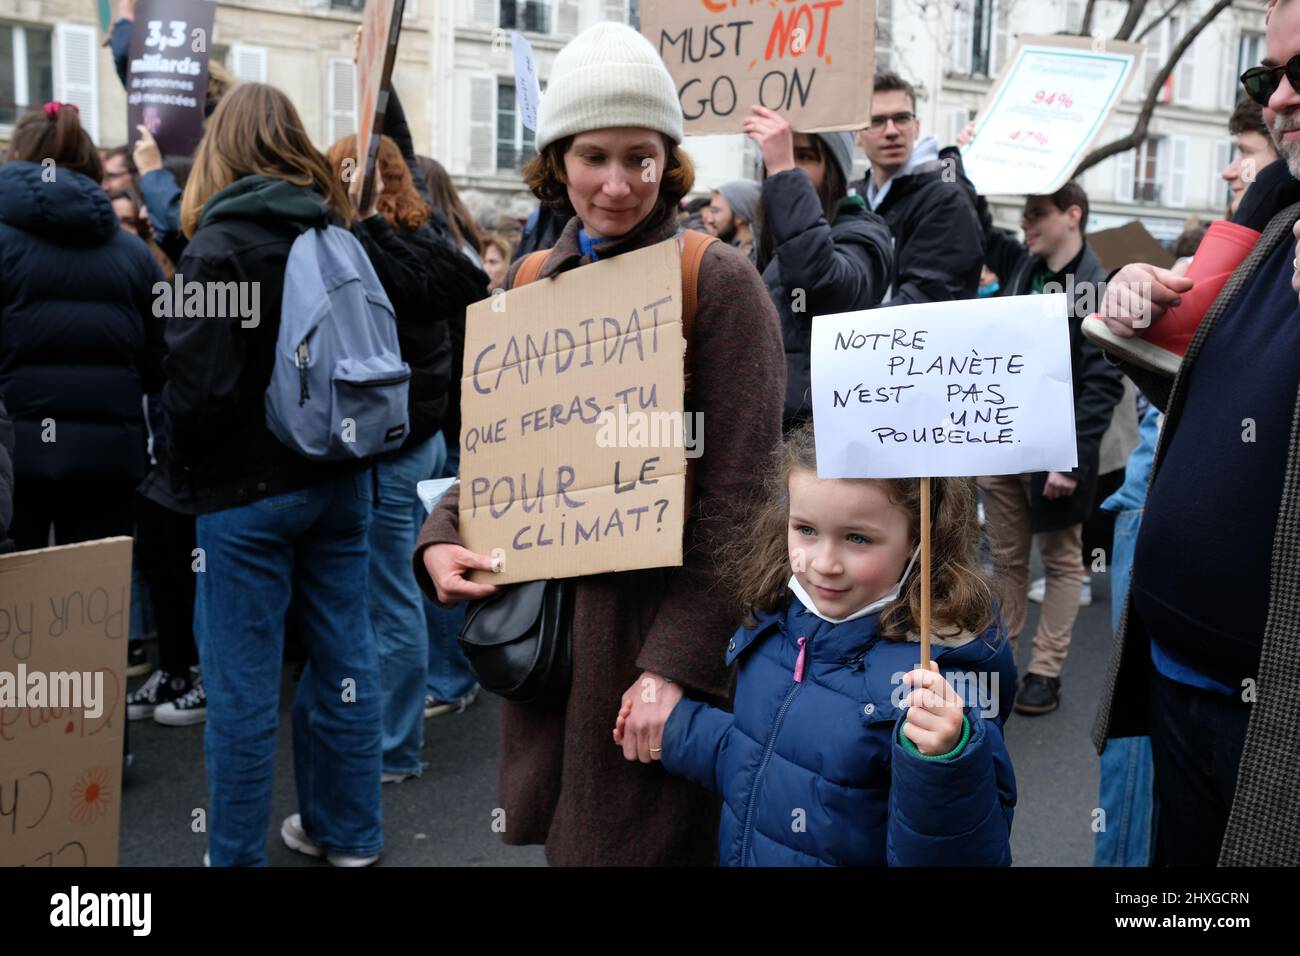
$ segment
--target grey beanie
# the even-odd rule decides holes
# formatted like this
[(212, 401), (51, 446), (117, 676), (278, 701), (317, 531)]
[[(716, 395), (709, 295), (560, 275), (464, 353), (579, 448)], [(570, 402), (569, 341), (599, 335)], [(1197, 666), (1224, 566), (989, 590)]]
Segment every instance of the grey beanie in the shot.
[(739, 180), (729, 182), (717, 187), (716, 191), (724, 197), (735, 217), (751, 224), (756, 222), (762, 193), (760, 184), (749, 180)]
[(839, 167), (844, 179), (846, 186), (853, 181), (853, 153), (855, 146), (852, 134), (846, 131), (839, 132), (823, 132), (814, 134), (822, 141), (831, 157)]

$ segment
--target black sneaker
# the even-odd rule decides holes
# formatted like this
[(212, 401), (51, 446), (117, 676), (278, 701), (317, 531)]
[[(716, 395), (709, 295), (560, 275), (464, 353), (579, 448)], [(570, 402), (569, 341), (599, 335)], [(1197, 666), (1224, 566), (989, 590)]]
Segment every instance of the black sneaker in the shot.
[(128, 665), (126, 673), (128, 677), (142, 676), (149, 673), (153, 669), (142, 641), (138, 640), (130, 642), (128, 653)]
[(1014, 707), (1016, 712), (1029, 715), (1038, 715), (1050, 713), (1059, 707), (1060, 679), (1045, 677), (1041, 675), (1030, 673), (1026, 677), (1017, 697)]
[(160, 703), (154, 711), (153, 717), (156, 723), (171, 726), (186, 726), (206, 721), (206, 696), (201, 679), (192, 685), (188, 691), (170, 701)]
[(126, 696), (128, 720), (140, 720), (152, 717), (157, 707), (182, 695), (190, 688), (190, 683), (184, 677), (173, 677), (161, 669), (157, 669), (140, 688)]

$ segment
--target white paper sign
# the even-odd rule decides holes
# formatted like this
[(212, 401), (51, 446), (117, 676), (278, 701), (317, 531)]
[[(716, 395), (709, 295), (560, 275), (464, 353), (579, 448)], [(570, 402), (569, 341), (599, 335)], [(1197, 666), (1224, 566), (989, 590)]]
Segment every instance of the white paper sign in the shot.
[(813, 324), (811, 369), (818, 472), (820, 478), (868, 477), (872, 478), (973, 476), (1071, 470), (1078, 464), (1066, 294), (1054, 294), (923, 304), (816, 317)]
[(516, 82), (516, 103), (522, 123), (527, 129), (535, 131), (537, 126), (537, 114), (541, 96), (538, 76), (534, 54), (531, 45), (524, 36), (517, 32), (512, 32), (512, 49)]
[(981, 195), (1048, 195), (1070, 180), (1076, 167), (1100, 135), (1107, 119), (1119, 104), (1134, 70), (1141, 47), (1109, 41), (1093, 45), (1088, 38), (1032, 38), (1024, 42), (996, 85), (978, 119), (974, 139), (962, 154), (965, 171)]

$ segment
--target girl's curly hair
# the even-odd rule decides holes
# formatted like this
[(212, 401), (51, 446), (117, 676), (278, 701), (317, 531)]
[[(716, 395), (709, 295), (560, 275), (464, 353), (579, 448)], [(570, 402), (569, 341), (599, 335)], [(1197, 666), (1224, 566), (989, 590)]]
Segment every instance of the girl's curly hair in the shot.
[[(724, 576), (749, 627), (754, 625), (753, 613), (775, 611), (785, 606), (789, 598), (787, 584), (792, 574), (788, 545), (789, 501), (789, 476), (796, 468), (817, 474), (814, 427), (809, 423), (791, 432), (772, 457), (750, 532), (725, 546), (722, 558)], [(931, 606), (932, 628), (936, 631), (982, 633), (996, 617), (996, 602), (991, 581), (980, 569), (976, 487), (974, 478), (932, 478)], [(880, 617), (881, 634), (897, 641), (919, 631), (920, 607), (920, 564), (916, 562), (905, 580), (898, 599), (885, 608)], [(910, 542), (914, 547), (920, 540), (920, 492), (918, 479), (843, 479), (876, 483), (885, 489), (891, 502), (907, 511)]]

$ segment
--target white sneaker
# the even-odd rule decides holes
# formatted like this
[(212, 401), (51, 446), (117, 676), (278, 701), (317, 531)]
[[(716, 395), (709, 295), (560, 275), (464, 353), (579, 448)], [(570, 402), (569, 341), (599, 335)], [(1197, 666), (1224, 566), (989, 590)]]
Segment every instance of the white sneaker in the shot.
[(364, 867), (372, 865), (379, 859), (379, 855), (361, 857), (335, 853), (328, 853), (309, 838), (302, 826), (300, 814), (294, 813), (283, 821), (281, 829), (282, 840), (288, 848), (315, 858), (325, 857), (333, 867)]
[(480, 690), (480, 686), (476, 685), (469, 693), (458, 701), (442, 701), (435, 698), (431, 695), (426, 695), (424, 715), (426, 719), (436, 716), (440, 716), (453, 713), (461, 713), (474, 703)]
[(381, 775), (381, 784), (400, 783), (410, 779), (415, 778), (419, 775), (412, 773), (384, 772)]
[[(1046, 584), (1045, 578), (1039, 578), (1032, 582), (1028, 590), (1028, 600), (1041, 604), (1044, 600)], [(1091, 586), (1091, 576), (1087, 576), (1082, 583), (1078, 604), (1082, 607), (1090, 606), (1093, 600)]]

